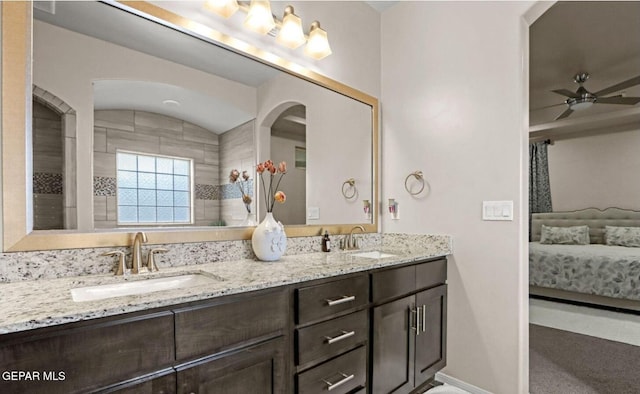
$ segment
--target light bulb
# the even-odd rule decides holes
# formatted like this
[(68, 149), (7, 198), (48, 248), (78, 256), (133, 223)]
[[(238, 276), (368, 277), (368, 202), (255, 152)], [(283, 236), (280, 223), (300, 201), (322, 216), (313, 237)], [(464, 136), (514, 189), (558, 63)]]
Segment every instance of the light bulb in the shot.
[(305, 43), (306, 39), (304, 35), (300, 18), (294, 14), (294, 10), (292, 6), (287, 6), (285, 9), (282, 25), (276, 39), (278, 43), (289, 48), (294, 49)]
[(205, 8), (225, 18), (231, 17), (239, 8), (237, 0), (207, 0), (204, 5)]
[(326, 31), (320, 28), (320, 24), (318, 21), (314, 21), (311, 25), (309, 36), (305, 50), (305, 54), (308, 56), (318, 60), (330, 55), (332, 52), (328, 40)]
[(276, 25), (272, 15), (269, 1), (259, 0), (251, 0), (248, 14), (244, 22), (245, 27), (256, 32), (264, 35), (273, 29)]

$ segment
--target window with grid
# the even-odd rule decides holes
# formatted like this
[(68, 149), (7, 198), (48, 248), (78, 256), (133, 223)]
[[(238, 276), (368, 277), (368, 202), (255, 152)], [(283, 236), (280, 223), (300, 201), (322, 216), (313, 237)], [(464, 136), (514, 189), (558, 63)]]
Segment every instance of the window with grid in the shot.
[(187, 159), (120, 151), (116, 153), (117, 179), (117, 209), (118, 225), (161, 223), (171, 224), (175, 223), (186, 224), (192, 223), (192, 211), (191, 207), (192, 195), (192, 160)]

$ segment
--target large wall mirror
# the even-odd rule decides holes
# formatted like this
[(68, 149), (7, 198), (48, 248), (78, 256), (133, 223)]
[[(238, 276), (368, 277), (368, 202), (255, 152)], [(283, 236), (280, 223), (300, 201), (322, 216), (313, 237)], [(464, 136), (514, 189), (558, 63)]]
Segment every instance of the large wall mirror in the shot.
[[(14, 96), (23, 107), (11, 112), (3, 99), (3, 143), (4, 251), (127, 245), (130, 233), (144, 228), (153, 243), (246, 239), (265, 213), (264, 196), (254, 165), (267, 159), (288, 164), (280, 189), (288, 196), (285, 204), (274, 209), (275, 216), (284, 223), (290, 236), (318, 235), (322, 229), (341, 234), (360, 223), (369, 231), (377, 231), (376, 215), (364, 214), (364, 199), (377, 206), (377, 99), (271, 55), (267, 62), (259, 49), (244, 45), (242, 52), (234, 39), (206, 29), (197, 29), (194, 21), (146, 2), (117, 3), (57, 1), (54, 12), (45, 4), (3, 5), (3, 54), (12, 53), (12, 58), (3, 57), (3, 82), (13, 76), (12, 83), (3, 83), (3, 98)], [(20, 60), (15, 57), (16, 50), (24, 49)], [(32, 74), (23, 72), (31, 64)]]

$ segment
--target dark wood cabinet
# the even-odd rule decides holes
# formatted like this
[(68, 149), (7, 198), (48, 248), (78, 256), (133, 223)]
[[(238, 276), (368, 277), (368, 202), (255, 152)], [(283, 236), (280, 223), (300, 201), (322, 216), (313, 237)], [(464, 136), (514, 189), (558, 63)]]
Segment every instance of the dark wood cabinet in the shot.
[(446, 259), (411, 266), (391, 269), (372, 274), (372, 299), (381, 301), (373, 307), (371, 344), (372, 352), (371, 369), (372, 393), (390, 393), (399, 394), (420, 391), (426, 383), (432, 379), (436, 372), (446, 366), (446, 283)]
[(0, 393), (76, 393), (81, 392), (154, 394), (259, 393), (317, 393), (330, 391), (337, 394), (370, 393), (412, 393), (420, 391), (446, 363), (446, 258), (425, 261), (312, 281), (104, 318), (9, 334), (0, 335), (0, 371), (37, 371), (40, 375), (30, 380), (0, 380)]
[(170, 368), (153, 374), (116, 385), (100, 389), (95, 392), (105, 394), (109, 393), (122, 394), (176, 394), (176, 374), (174, 369)]
[(14, 335), (3, 336), (0, 345), (0, 368), (4, 371), (35, 371), (38, 375), (31, 380), (5, 381), (0, 382), (0, 391), (10, 393), (27, 393), (31, 392), (64, 393), (84, 392), (103, 387), (109, 384), (134, 378), (171, 366), (175, 358), (173, 341), (174, 331), (173, 314), (169, 311), (139, 316), (103, 319), (91, 324), (79, 324), (68, 327), (37, 330), (30, 336)]
[(266, 336), (283, 335), (287, 324), (287, 318), (290, 312), (287, 294), (284, 288), (279, 288), (274, 291), (262, 292), (254, 295), (227, 297), (216, 299), (212, 302), (179, 308), (175, 308), (176, 360), (183, 360), (215, 353)]
[(177, 367), (177, 394), (233, 394), (250, 393), (277, 394), (286, 393), (286, 362), (285, 353), (286, 346), (284, 337), (279, 337), (274, 339), (230, 352), (226, 354), (205, 358), (189, 364), (182, 365)]

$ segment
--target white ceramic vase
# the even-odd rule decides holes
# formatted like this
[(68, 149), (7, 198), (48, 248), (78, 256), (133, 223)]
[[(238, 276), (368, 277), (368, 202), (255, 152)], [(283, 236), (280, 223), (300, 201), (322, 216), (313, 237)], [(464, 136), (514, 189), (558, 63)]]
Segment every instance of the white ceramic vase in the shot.
[(278, 261), (285, 251), (287, 244), (287, 238), (282, 223), (274, 219), (272, 212), (268, 212), (263, 220), (254, 230), (252, 237), (252, 244), (253, 250), (258, 259), (265, 261)]

